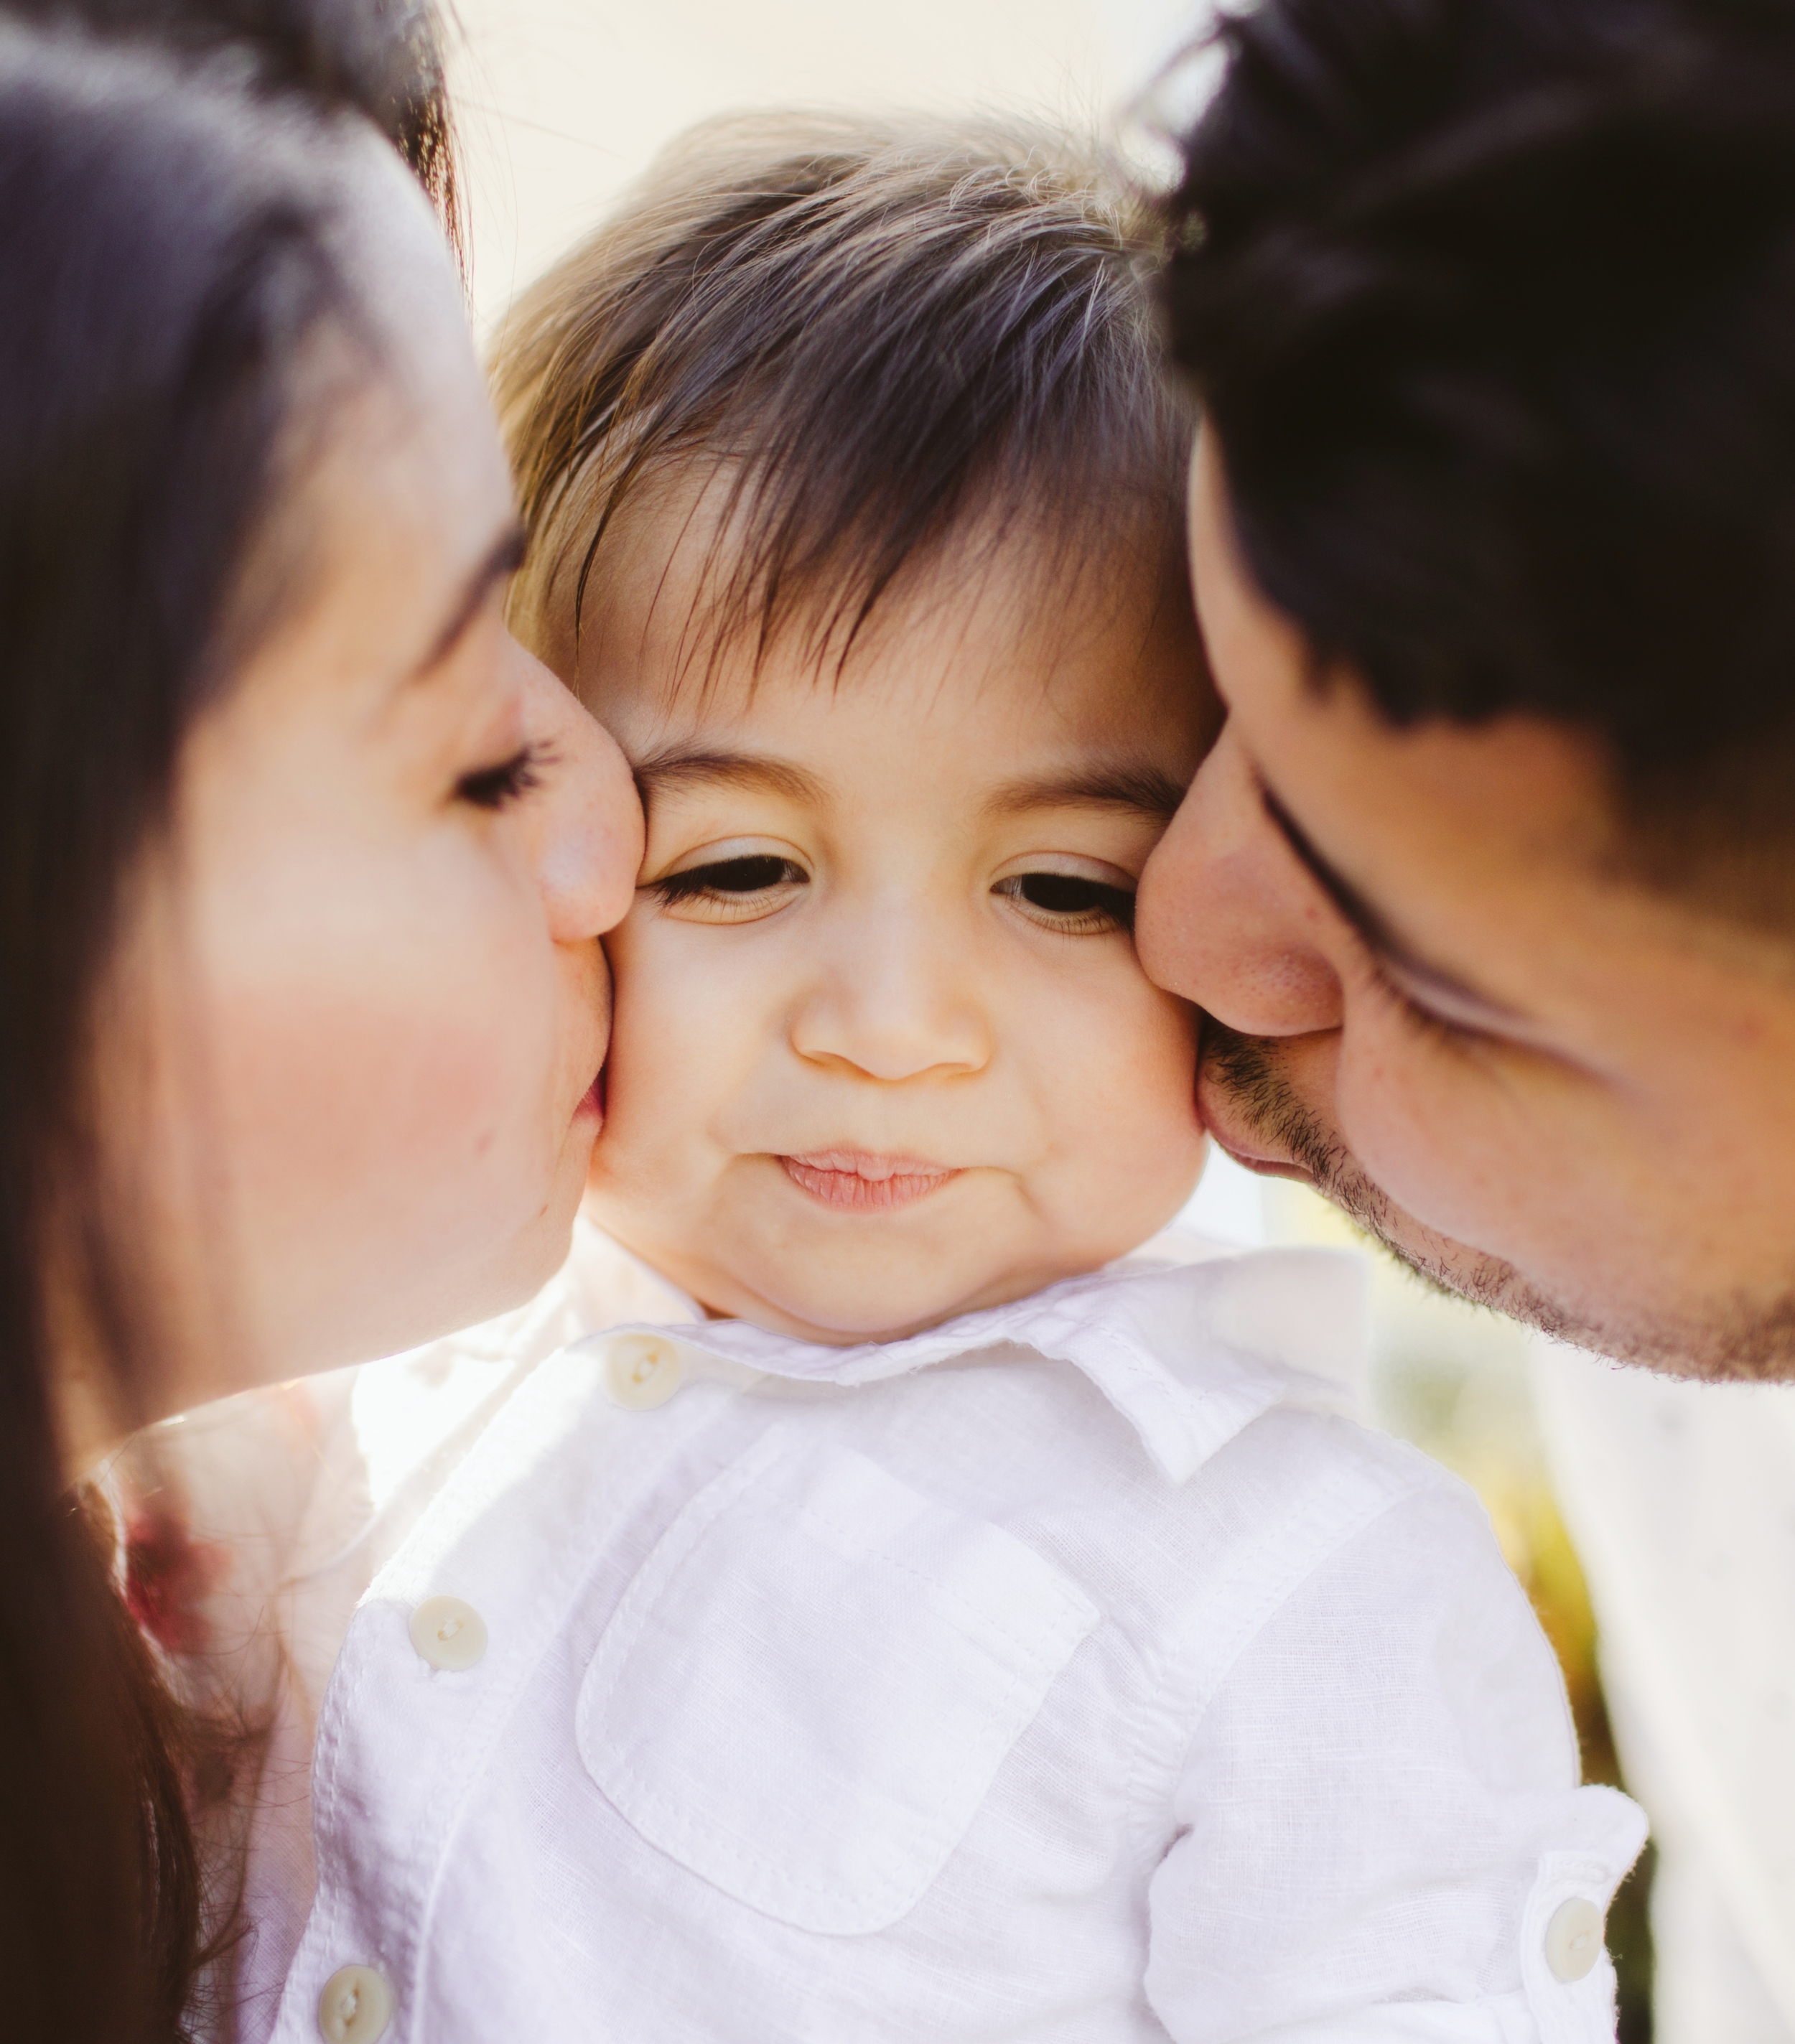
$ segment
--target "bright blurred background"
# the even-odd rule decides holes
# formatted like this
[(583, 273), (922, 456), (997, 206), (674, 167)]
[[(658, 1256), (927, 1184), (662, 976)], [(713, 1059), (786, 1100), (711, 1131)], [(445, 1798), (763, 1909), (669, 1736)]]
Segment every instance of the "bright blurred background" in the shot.
[[(471, 290), (481, 332), (490, 338), (515, 294), (596, 220), (666, 143), (694, 121), (725, 110), (781, 106), (996, 109), (1039, 113), (1085, 129), (1107, 129), (1201, 24), (1197, 8), (1178, 0), (909, 0), (902, 6), (844, 0), (458, 0), (462, 34), (452, 71), (465, 165)], [(1590, 1779), (1613, 1781), (1618, 1773), (1596, 1666), (1589, 1599), (1553, 1496), (1531, 1395), (1529, 1337), (1509, 1323), (1439, 1295), (1374, 1255), (1374, 1416), (1463, 1474), (1482, 1494), (1509, 1561), (1532, 1595), (1563, 1662)], [(1353, 1242), (1348, 1224), (1301, 1186), (1259, 1181), (1217, 1157), (1191, 1214), (1208, 1232), (1244, 1244)], [(1622, 2044), (1646, 2044), (1650, 2036), (1650, 1951), (1641, 1876), (1634, 1877), (1611, 1916), (1610, 1941), (1623, 1981)]]
[(944, 110), (973, 106), (1042, 113), (1088, 129), (1105, 121), (1197, 27), (1198, 13), (1186, 0), (907, 0), (901, 7), (862, 0), (454, 0), (461, 29), (452, 75), (467, 175), (473, 289), (479, 321), (488, 333), (507, 302), (616, 198), (664, 144), (694, 121), (722, 111), (793, 106)]

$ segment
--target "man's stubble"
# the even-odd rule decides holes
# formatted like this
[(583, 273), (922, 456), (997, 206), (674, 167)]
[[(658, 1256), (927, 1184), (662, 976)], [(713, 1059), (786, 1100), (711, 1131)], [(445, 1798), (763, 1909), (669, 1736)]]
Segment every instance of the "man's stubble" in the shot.
[(1530, 1281), (1513, 1264), (1436, 1233), (1397, 1205), (1298, 1095), (1284, 1070), (1279, 1039), (1247, 1037), (1205, 1015), (1201, 1028), (1205, 1085), (1227, 1092), (1255, 1134), (1305, 1173), (1316, 1190), (1428, 1286), (1529, 1325), (1552, 1338), (1621, 1362), (1713, 1381), (1769, 1381), (1795, 1377), (1795, 1286), (1769, 1302), (1742, 1299), (1704, 1304), (1685, 1317), (1628, 1316), (1623, 1308), (1595, 1316), (1571, 1308)]

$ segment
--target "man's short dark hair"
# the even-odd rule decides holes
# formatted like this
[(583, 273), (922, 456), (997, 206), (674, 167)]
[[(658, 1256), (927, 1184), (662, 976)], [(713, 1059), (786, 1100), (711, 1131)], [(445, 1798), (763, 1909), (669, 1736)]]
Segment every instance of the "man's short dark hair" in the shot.
[(1165, 288), (1173, 349), (1220, 440), (1239, 539), (1255, 578), (1306, 633), (1320, 663), (1349, 663), (1393, 721), (1537, 712), (1602, 736), (1635, 820), (1668, 801), (1740, 836), (1795, 832), (1795, 9), (1785, 0), (1268, 0), (1221, 26), (1223, 82), (1186, 142)]

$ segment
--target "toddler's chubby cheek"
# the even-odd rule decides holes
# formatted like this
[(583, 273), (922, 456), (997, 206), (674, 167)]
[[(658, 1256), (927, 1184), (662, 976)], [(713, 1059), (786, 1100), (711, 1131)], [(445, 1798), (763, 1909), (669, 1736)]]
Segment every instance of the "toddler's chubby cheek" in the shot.
[(1124, 1255), (1170, 1222), (1194, 1189), (1206, 1145), (1193, 1109), (1187, 1070), (1179, 1089), (1163, 1098), (1142, 1097), (1139, 1116), (1122, 1116), (1109, 1087), (1085, 1095), (1101, 1139), (1051, 1153), (1024, 1170), (962, 1167), (927, 1178), (912, 1172), (906, 1196), (889, 1204), (841, 1200), (821, 1158), (795, 1160), (767, 1153), (729, 1157), (678, 1139), (671, 1127), (679, 1105), (671, 1096), (656, 1139), (626, 1156), (619, 1132), (636, 1125), (634, 1103), (614, 1119), (596, 1149), (588, 1209), (591, 1217), (715, 1313), (744, 1318), (799, 1339), (839, 1344), (900, 1338), (972, 1311), (1005, 1304)]

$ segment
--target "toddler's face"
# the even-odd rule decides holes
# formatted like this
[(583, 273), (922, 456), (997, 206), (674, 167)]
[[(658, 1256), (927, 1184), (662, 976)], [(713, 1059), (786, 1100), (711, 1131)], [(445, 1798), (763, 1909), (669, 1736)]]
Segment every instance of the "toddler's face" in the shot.
[(645, 795), (648, 840), (635, 906), (607, 942), (617, 978), (606, 1122), (594, 1156), (588, 1206), (600, 1224), (714, 1311), (826, 1343), (898, 1335), (1095, 1266), (1144, 1240), (1178, 1209), (1199, 1175), (1205, 1142), (1193, 1110), (1193, 1014), (1147, 982), (1128, 929), (1137, 876), (1197, 763), (1205, 712), (1193, 629), (1153, 563), (1123, 558), (1056, 592), (1017, 551), (973, 578), (940, 574), (882, 609), (839, 682), (775, 648), (753, 682), (747, 659), (682, 669), (694, 579), (679, 547), (636, 540), (581, 664), (580, 690), (628, 753)]

